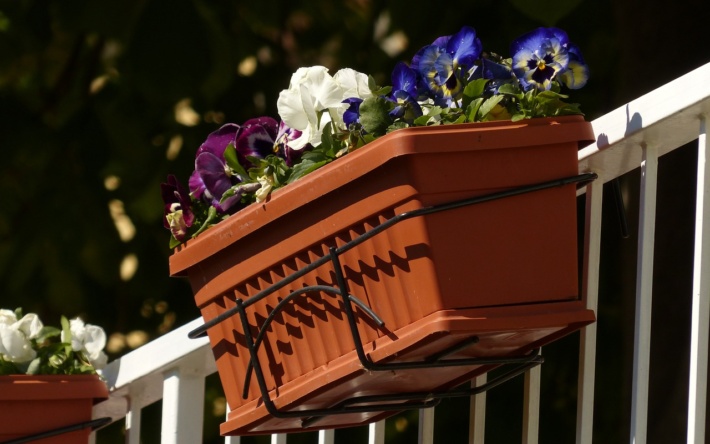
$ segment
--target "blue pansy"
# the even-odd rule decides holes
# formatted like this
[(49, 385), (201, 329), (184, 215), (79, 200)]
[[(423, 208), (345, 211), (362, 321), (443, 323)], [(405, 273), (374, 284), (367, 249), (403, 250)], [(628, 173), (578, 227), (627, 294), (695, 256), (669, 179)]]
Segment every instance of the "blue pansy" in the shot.
[(343, 103), (347, 104), (348, 108), (344, 111), (343, 116), (343, 121), (348, 129), (351, 125), (359, 123), (360, 115), (359, 109), (363, 99), (356, 97), (343, 100)]
[(392, 92), (389, 100), (395, 103), (395, 107), (389, 114), (394, 118), (401, 118), (408, 123), (412, 123), (414, 119), (422, 115), (422, 111), (421, 107), (417, 101), (419, 94), (419, 78), (416, 71), (415, 71), (404, 63), (400, 62), (395, 67), (392, 74)]
[(577, 89), (581, 88), (586, 84), (589, 77), (589, 69), (584, 60), (579, 49), (576, 45), (569, 44), (568, 48), (569, 58), (568, 68), (559, 74), (561, 82), (571, 89)]
[(567, 69), (569, 63), (568, 38), (565, 32), (556, 28), (539, 28), (518, 38), (511, 44), (512, 66), (515, 74), (526, 89), (535, 88), (542, 90), (548, 90), (556, 76)]
[(451, 36), (441, 37), (435, 40), (433, 44), (426, 46), (417, 52), (412, 61), (411, 66), (423, 79), (434, 101), (446, 106), (460, 98), (464, 87), (463, 80), (468, 76), (468, 72), (481, 55), (482, 45), (473, 28), (464, 26), (459, 32)]

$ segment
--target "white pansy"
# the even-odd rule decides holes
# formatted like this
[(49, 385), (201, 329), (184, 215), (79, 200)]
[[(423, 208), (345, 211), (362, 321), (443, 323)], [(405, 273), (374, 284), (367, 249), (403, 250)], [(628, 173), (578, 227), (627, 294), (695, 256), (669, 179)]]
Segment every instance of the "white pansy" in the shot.
[(13, 311), (5, 309), (0, 309), (0, 325), (10, 325), (16, 322), (17, 320), (15, 313)]
[(37, 315), (33, 313), (30, 313), (25, 315), (22, 319), (17, 322), (18, 326), (18, 329), (22, 331), (28, 338), (33, 339), (38, 337), (43, 327), (42, 323)]
[(348, 68), (343, 68), (336, 73), (333, 77), (334, 80), (342, 90), (341, 101), (345, 99), (355, 97), (363, 99), (369, 98), (373, 95), (369, 87), (367, 75)]
[[(104, 330), (100, 327), (89, 324), (85, 324), (80, 318), (76, 318), (70, 321), (71, 340), (72, 350), (84, 352), (86, 356), (94, 367), (98, 369), (102, 368), (107, 363), (107, 357), (103, 351), (107, 339)], [(62, 331), (61, 338), (62, 342), (67, 342), (64, 331)]]
[(33, 360), (36, 356), (36, 352), (32, 347), (31, 339), (37, 338), (43, 326), (41, 322), (36, 314), (28, 314), (18, 321), (14, 313), (8, 310), (0, 310), (0, 353), (5, 360), (16, 363), (24, 363)]
[(336, 107), (342, 102), (341, 95), (341, 89), (328, 73), (328, 69), (322, 66), (315, 66), (306, 68), (299, 68), (292, 76), (288, 90), (281, 91), (277, 104), (279, 114), (286, 125), (294, 129), (302, 131), (301, 136), (290, 143), (290, 147), (294, 149), (301, 149), (309, 143), (316, 146), (320, 144), (323, 128), (328, 121), (320, 117), (326, 109)]
[(342, 127), (342, 116), (347, 106), (343, 101), (348, 98), (356, 97), (365, 98), (371, 95), (367, 82), (368, 79), (366, 75), (348, 68), (338, 71), (335, 77), (330, 76), (328, 69), (322, 66), (314, 66), (306, 68), (300, 68), (292, 75), (289, 88), (281, 92), (277, 102), (278, 112), (283, 122), (289, 127), (302, 132), (301, 136), (289, 142), (289, 146), (293, 149), (300, 150), (310, 143), (314, 146), (320, 145), (323, 130), (327, 123), (334, 119), (335, 124)]

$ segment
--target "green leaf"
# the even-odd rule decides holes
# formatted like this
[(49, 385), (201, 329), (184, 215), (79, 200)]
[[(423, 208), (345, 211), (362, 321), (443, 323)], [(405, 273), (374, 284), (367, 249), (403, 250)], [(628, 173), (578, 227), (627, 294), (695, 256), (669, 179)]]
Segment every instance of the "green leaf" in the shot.
[(510, 95), (515, 97), (519, 99), (524, 99), (524, 93), (520, 89), (520, 88), (514, 85), (509, 83), (505, 83), (498, 88), (498, 93), (501, 94)]
[(321, 144), (319, 147), (319, 149), (325, 152), (330, 152), (335, 151), (335, 147), (337, 144), (333, 137), (333, 126), (331, 121), (326, 124), (323, 129), (321, 140)]
[(478, 111), (478, 115), (482, 121), (493, 109), (505, 96), (500, 95), (496, 95), (491, 97), (483, 102)]
[(207, 216), (202, 224), (199, 228), (192, 236), (193, 238), (208, 228), (217, 217), (217, 210), (211, 205), (208, 210)]
[(482, 97), (485, 90), (485, 87), (489, 80), (487, 79), (477, 79), (467, 84), (464, 90), (463, 95), (472, 99), (476, 99), (477, 98)]
[(364, 100), (360, 106), (360, 121), (365, 131), (377, 136), (384, 135), (388, 127), (392, 123), (392, 119), (389, 114), (393, 107), (392, 103), (381, 97), (371, 97)]
[(376, 81), (372, 75), (368, 75), (368, 87), (374, 96), (384, 96), (388, 95), (391, 91), (393, 87), (389, 86), (381, 87), (377, 85)]
[(466, 115), (469, 122), (473, 122), (477, 121), (478, 111), (482, 104), (484, 100), (483, 98), (479, 98), (472, 101), (469, 105), (466, 111)]
[(31, 361), (26, 372), (26, 374), (31, 374), (33, 375), (42, 373), (40, 367), (41, 363), (41, 359), (38, 357)]
[(371, 92), (376, 96), (385, 96), (389, 95), (392, 90), (392, 86), (383, 86), (385, 87), (381, 87)]
[(372, 75), (368, 75), (368, 87), (373, 93), (378, 87), (375, 79)]
[[(410, 125), (405, 122), (401, 121), (397, 121), (388, 127), (387, 132), (388, 133), (392, 132), (396, 130), (401, 129), (408, 128)], [(366, 135), (366, 139), (367, 141), (367, 137)]]
[(169, 249), (172, 249), (170, 250), (177, 248), (180, 244), (181, 246), (182, 242), (178, 240), (172, 235), (170, 236), (169, 245)]
[(287, 183), (291, 183), (298, 179), (323, 166), (329, 162), (326, 160), (322, 160), (317, 162), (307, 161), (301, 162), (293, 167), (292, 172), (290, 176), (287, 181)]
[(50, 326), (43, 326), (36, 340), (38, 343), (42, 343), (49, 339), (60, 336), (61, 332), (58, 328)]
[(227, 147), (224, 152), (224, 157), (227, 164), (233, 171), (243, 179), (249, 178), (249, 175), (244, 167), (239, 163), (237, 154), (234, 146), (231, 142)]
[(72, 335), (70, 327), (70, 324), (68, 320), (65, 316), (61, 316), (61, 321), (62, 331), (64, 335), (64, 342), (70, 344), (71, 344), (72, 340)]

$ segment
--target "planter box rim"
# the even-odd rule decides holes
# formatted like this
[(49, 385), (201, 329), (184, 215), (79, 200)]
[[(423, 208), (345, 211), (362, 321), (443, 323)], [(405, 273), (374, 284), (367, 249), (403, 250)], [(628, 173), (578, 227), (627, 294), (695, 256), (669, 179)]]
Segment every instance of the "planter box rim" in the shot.
[(82, 399), (91, 398), (98, 400), (108, 398), (108, 388), (105, 382), (97, 375), (26, 375), (8, 375), (0, 376), (0, 400), (6, 401), (11, 400), (42, 399)]

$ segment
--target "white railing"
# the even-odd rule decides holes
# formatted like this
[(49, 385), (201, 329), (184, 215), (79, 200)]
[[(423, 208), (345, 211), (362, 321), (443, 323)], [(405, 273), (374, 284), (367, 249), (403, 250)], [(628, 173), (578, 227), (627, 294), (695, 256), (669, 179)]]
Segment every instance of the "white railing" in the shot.
[[(586, 201), (583, 291), (589, 308), (597, 310), (599, 283), (603, 184), (637, 168), (641, 169), (632, 391), (629, 442), (639, 444), (646, 443), (651, 333), (651, 316), (657, 176), (659, 157), (694, 140), (698, 143), (698, 170), (686, 174), (697, 174), (697, 189), (692, 307), (691, 345), (687, 422), (687, 443), (705, 443), (705, 422), (710, 298), (710, 216), (710, 185), (710, 163), (705, 161), (710, 145), (707, 138), (707, 119), (710, 114), (710, 63), (593, 121), (596, 142), (579, 151), (579, 172), (594, 171), (600, 178), (579, 192)], [(138, 443), (141, 426), (141, 410), (162, 398), (162, 443), (201, 443), (205, 378), (216, 371), (207, 339), (189, 340), (186, 333), (200, 325), (201, 318), (189, 323), (109, 364), (103, 373), (111, 388), (111, 399), (94, 407), (94, 417), (112, 416), (117, 422), (125, 419), (126, 443)], [(593, 324), (584, 329), (580, 334), (576, 442), (582, 444), (591, 443), (594, 431), (594, 397), (597, 325)], [(537, 367), (525, 374), (523, 405), (523, 444), (538, 443), (541, 367)], [(483, 444), (485, 437), (486, 393), (472, 398), (470, 404), (469, 443)], [(419, 443), (432, 443), (434, 435), (434, 410), (429, 409), (419, 412)], [(369, 443), (384, 443), (384, 422), (369, 425)], [(319, 443), (333, 443), (335, 434), (331, 431), (321, 431), (318, 436)], [(286, 435), (273, 435), (271, 443), (286, 443)], [(226, 438), (225, 442), (238, 443), (240, 438)], [(475, 383), (486, 381), (483, 375)], [(553, 361), (543, 367), (555, 366)]]

